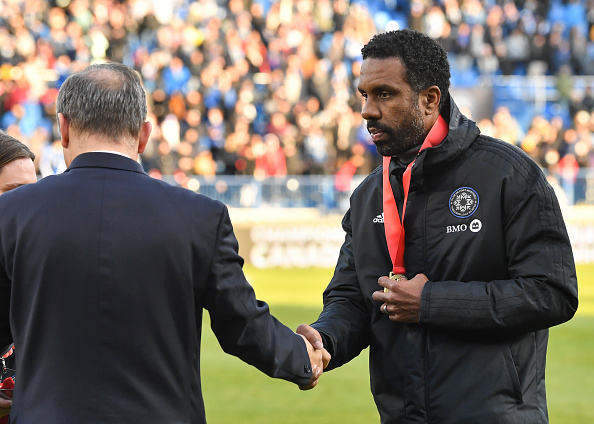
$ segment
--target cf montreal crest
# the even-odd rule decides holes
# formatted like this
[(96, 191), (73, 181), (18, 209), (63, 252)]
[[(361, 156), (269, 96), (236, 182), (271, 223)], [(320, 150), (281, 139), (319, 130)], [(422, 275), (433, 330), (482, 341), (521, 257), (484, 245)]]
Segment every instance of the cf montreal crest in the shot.
[(462, 187), (453, 192), (450, 198), (450, 211), (455, 217), (464, 218), (471, 216), (476, 210), (479, 204), (479, 197), (477, 193), (474, 189), (467, 187)]

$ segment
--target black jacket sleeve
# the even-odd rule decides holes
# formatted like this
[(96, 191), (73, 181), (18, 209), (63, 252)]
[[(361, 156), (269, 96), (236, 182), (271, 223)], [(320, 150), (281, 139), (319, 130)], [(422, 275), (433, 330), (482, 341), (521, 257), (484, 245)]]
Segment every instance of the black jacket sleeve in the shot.
[(356, 273), (354, 257), (352, 247), (352, 231), (350, 219), (350, 211), (348, 211), (342, 221), (342, 226), (346, 233), (345, 241), (342, 245), (334, 275), (324, 293), (324, 308), (318, 319), (312, 326), (321, 333), (325, 347), (332, 356), (327, 370), (341, 366), (355, 357), (369, 345), (370, 327), (370, 321)]
[(205, 307), (210, 313), (212, 328), (223, 350), (254, 366), (269, 376), (284, 379), (300, 385), (308, 384), (312, 375), (309, 358), (303, 339), (271, 315), (267, 304), (256, 299), (253, 288), (247, 281), (242, 270), (243, 260), (238, 253), (238, 244), (229, 218), (227, 209), (223, 208), (217, 231), (217, 239), (209, 274), (205, 299)]
[(502, 203), (506, 220), (503, 227), (508, 264), (509, 278), (495, 281), (430, 281), (423, 290), (420, 323), (453, 329), (473, 329), (485, 331), (524, 332), (541, 330), (567, 321), (575, 314), (578, 304), (577, 279), (570, 242), (557, 200), (552, 189), (541, 172), (535, 172), (531, 180), (509, 185)]

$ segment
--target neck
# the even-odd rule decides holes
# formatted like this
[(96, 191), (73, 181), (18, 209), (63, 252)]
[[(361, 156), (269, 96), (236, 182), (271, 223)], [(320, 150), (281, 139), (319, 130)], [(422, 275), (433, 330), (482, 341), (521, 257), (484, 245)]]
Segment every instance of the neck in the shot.
[(126, 155), (134, 160), (138, 160), (138, 151), (137, 144), (133, 145), (127, 140), (117, 140), (107, 139), (103, 137), (96, 137), (91, 135), (85, 139), (71, 140), (68, 148), (64, 149), (64, 155), (67, 167), (75, 157), (84, 153), (96, 151), (108, 151), (120, 153)]
[(419, 152), (421, 148), (421, 144), (419, 144), (419, 145), (412, 148), (407, 151), (402, 153), (395, 157), (400, 161), (400, 162), (406, 165), (407, 165), (415, 159)]
[(448, 133), (447, 125), (443, 119), (439, 122), (443, 125), (436, 125), (441, 115), (437, 114), (437, 115), (428, 117), (429, 122), (426, 122), (426, 132), (420, 144), (402, 153), (396, 157), (399, 161), (405, 165), (407, 165), (415, 159), (419, 153), (423, 145), (427, 140), (431, 145), (435, 145), (440, 142)]

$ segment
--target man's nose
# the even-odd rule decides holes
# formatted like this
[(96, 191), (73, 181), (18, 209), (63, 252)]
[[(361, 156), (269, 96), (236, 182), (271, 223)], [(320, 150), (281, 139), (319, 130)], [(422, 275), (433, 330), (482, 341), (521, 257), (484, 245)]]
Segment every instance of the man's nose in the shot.
[(381, 115), (380, 111), (374, 101), (372, 101), (368, 99), (363, 105), (363, 107), (361, 113), (362, 117), (366, 120), (375, 120), (379, 119)]

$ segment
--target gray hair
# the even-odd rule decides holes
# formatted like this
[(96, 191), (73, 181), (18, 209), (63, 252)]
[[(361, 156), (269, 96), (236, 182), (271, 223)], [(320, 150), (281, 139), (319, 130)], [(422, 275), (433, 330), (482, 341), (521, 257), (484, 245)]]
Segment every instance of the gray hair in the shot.
[(105, 136), (111, 139), (117, 139), (124, 136), (136, 139), (147, 116), (147, 108), (146, 95), (139, 76), (131, 67), (115, 62), (110, 62), (99, 64), (94, 64), (69, 76), (61, 86), (56, 103), (56, 113), (61, 113), (68, 119), (70, 126), (84, 134), (96, 134)]

